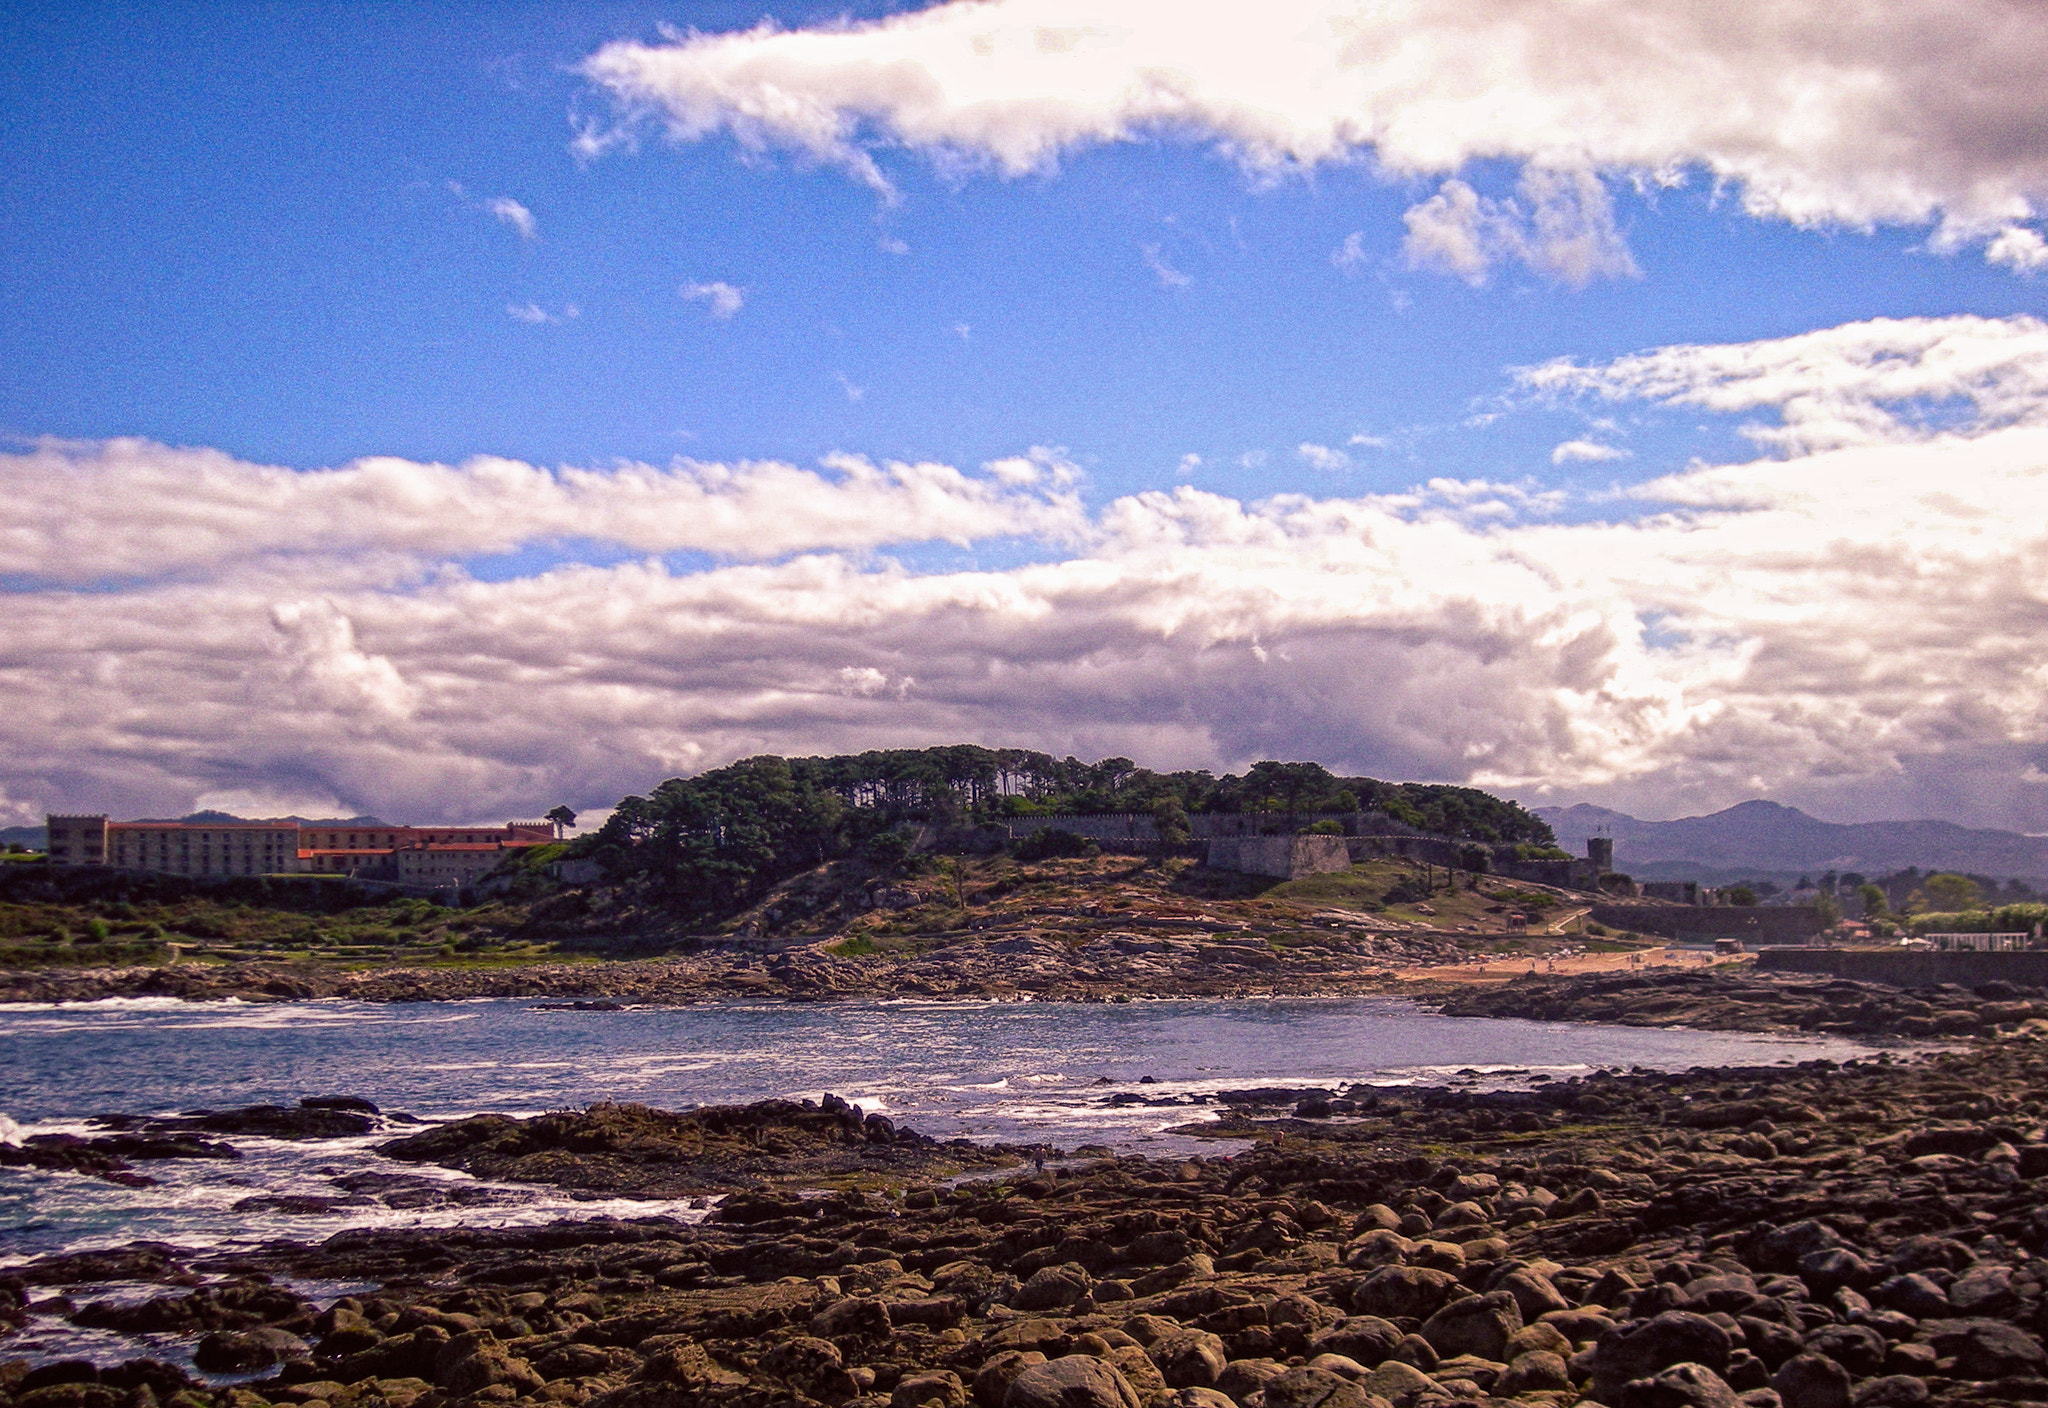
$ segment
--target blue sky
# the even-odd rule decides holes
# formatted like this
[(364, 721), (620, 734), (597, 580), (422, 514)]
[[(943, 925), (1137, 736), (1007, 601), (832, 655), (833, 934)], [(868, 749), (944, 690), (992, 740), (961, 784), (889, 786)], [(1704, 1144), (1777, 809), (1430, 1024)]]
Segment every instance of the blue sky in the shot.
[[(1825, 724), (1827, 660), (1765, 678), (1790, 645), (1771, 613), (1679, 620), (1724, 561), (1689, 586), (1612, 582), (1532, 608), (1485, 646), (1463, 624), (1490, 612), (1403, 558), (1396, 585), (1433, 595), (1399, 622), (1238, 614), (1181, 638), (1179, 608), (1054, 644), (1017, 640), (935, 660), (848, 623), (815, 678), (914, 680), (851, 694), (763, 671), (747, 699), (720, 695), (670, 638), (655, 669), (469, 641), (478, 673), (457, 679), (413, 619), (450, 591), (487, 616), (483, 587), (571, 592), (655, 560), (682, 593), (739, 594), (824, 553), (875, 591), (890, 573), (1018, 591), (1026, 565), (1077, 573), (1138, 560), (1118, 504), (1186, 485), (1255, 517), (1271, 495), (1359, 505), (1497, 560), (1573, 524), (1629, 534), (1625, 556), (1658, 563), (1639, 526), (1675, 510), (1629, 487), (1729, 465), (1764, 485), (1835, 473), (1903, 506), (1920, 499), (1840, 457), (1911, 448), (1914, 475), (1947, 482), (1938, 451), (2033, 425), (2042, 141), (1995, 6), (1907, 7), (1853, 59), (1896, 81), (1903, 146), (1803, 145), (1767, 112), (1734, 134), (1714, 92), (1631, 80), (1627, 52), (1562, 107), (1529, 79), (1543, 123), (1476, 116), (1433, 156), (1428, 133), (1389, 136), (1432, 92), (1332, 93), (1334, 131), (1372, 102), (1381, 138), (1329, 137), (1311, 103), (1266, 127), (1258, 105), (1304, 53), (1306, 0), (1261, 21), (1220, 7), (1185, 10), (1186, 43), (1139, 1), (1067, 13), (1148, 75), (1185, 59), (1189, 100), (1166, 116), (1105, 110), (1046, 40), (1065, 11), (1045, 0), (982, 11), (1042, 36), (1035, 52), (986, 78), (880, 19), (915, 6), (10, 6), (0, 16), (10, 66), (0, 136), (0, 423), (38, 507), (20, 507), (6, 580), (57, 641), (86, 589), (174, 621), (204, 597), (246, 627), (167, 648), (186, 662), (160, 678), (144, 645), (93, 637), (21, 656), (48, 687), (89, 685), (115, 713), (211, 706), (329, 716), (362, 746), (308, 751), (273, 731), (72, 733), (26, 684), (0, 801), (26, 814), (44, 805), (324, 804), (448, 814), (483, 807), (595, 804), (672, 771), (745, 753), (974, 736), (1223, 768), (1293, 748), (1346, 767), (1481, 781), (1539, 800), (1601, 800), (1662, 814), (1763, 793), (1854, 816), (1935, 810), (1962, 819), (2048, 825), (2028, 770), (2048, 760), (2020, 675), (1933, 684), (1913, 702), (1885, 682)], [(814, 537), (593, 531), (579, 518), (433, 541), (396, 500), (360, 510), (385, 528), (234, 554), (96, 556), (100, 545), (217, 501), (203, 534), (265, 541), (263, 466), (329, 477), (370, 456), (429, 470), (497, 456), (543, 472), (783, 462), (841, 489), (830, 456), (944, 465), (986, 487), (985, 464), (1036, 453), (1043, 474), (966, 527), (822, 527)], [(1205, 701), (1169, 698), (1200, 653), (1304, 630), (1339, 659), (1346, 630), (1416, 717), (1398, 728), (1356, 723), (1377, 706), (1306, 667), (1278, 693), (1238, 680)], [(633, 739), (601, 747), (536, 728), (464, 742), (454, 719), (524, 673), (551, 689), (602, 674), (634, 702), (560, 699), (572, 732), (616, 705)], [(322, 694), (290, 669), (245, 699), (251, 661), (277, 662), (317, 599), (338, 670), (370, 695)], [(1936, 334), (1831, 342), (1731, 409), (1728, 390), (1794, 340), (1873, 320), (1937, 319)], [(1675, 347), (1731, 348), (1718, 371), (1621, 386), (1617, 358)], [(1505, 52), (1508, 38), (1417, 0), (1391, 36)], [(1543, 645), (1578, 611), (1604, 616), (1605, 683), (1577, 677)], [(1882, 591), (1862, 583), (1801, 640), (1883, 637)], [(1096, 670), (1132, 671), (1103, 697), (1055, 670), (1009, 711), (986, 688), (1044, 665)], [(838, 136), (763, 119), (749, 103), (772, 89), (839, 113)], [(1756, 438), (1818, 399), (1872, 433)], [(1437, 253), (1417, 233), (1462, 197), (1476, 263)], [(1172, 573), (1258, 574), (1212, 560), (1210, 529), (1186, 529)], [(952, 106), (863, 77), (882, 63), (931, 72)], [(1753, 706), (1754, 769), (1702, 733)], [(1421, 699), (1478, 691), (1437, 747)], [(1517, 485), (1512, 504), (1470, 489), (1389, 504), (1429, 480)], [(1591, 272), (1543, 232), (1548, 215), (1589, 228)], [(1952, 133), (1925, 69), (1980, 100)], [(1891, 357), (1929, 370), (1906, 394), (1865, 376)], [(1528, 26), (1562, 42), (1583, 19), (1537, 3)], [(1002, 168), (1043, 121), (1052, 154), (1018, 174)], [(2023, 602), (1951, 634), (2007, 640)], [(1588, 372), (1534, 387), (1515, 372), (1564, 357)], [(1472, 111), (1522, 81), (1506, 70), (1454, 99)], [(2024, 563), (2032, 540), (1957, 548)], [(1546, 205), (1531, 170), (1583, 182)], [(111, 501), (137, 523), (73, 531)], [(386, 776), (422, 753), (436, 760), (417, 783)], [(1609, 639), (1630, 618), (1654, 626), (1646, 643)], [(110, 469), (110, 441), (155, 447)], [(1246, 154), (1275, 128), (1284, 160)], [(1289, 602), (1275, 578), (1246, 598)]]

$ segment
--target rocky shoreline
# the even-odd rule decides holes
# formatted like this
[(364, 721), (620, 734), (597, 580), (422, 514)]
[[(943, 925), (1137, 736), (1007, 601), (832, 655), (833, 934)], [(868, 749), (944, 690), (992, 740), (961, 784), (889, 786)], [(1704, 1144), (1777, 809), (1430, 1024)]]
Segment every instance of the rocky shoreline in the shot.
[(2048, 993), (2007, 982), (1986, 982), (1973, 989), (1954, 984), (1907, 990), (1853, 980), (1761, 973), (1744, 966), (1700, 970), (1627, 972), (1579, 977), (1523, 976), (1492, 986), (1464, 986), (1439, 993), (1439, 1006), (1444, 1015), (1754, 1032), (1798, 1031), (1858, 1037), (1961, 1038), (2027, 1032), (2048, 1037)]
[(1026, 998), (1083, 1001), (1135, 996), (1200, 997), (1357, 994), (1388, 991), (1395, 968), (1457, 963), (1470, 955), (1456, 940), (1428, 935), (1281, 947), (1226, 935), (1188, 938), (1117, 934), (1074, 946), (1052, 937), (967, 940), (912, 956), (846, 956), (814, 944), (767, 954), (726, 949), (654, 959), (516, 963), (492, 966), (360, 966), (337, 963), (182, 963), (147, 967), (0, 971), (0, 1003), (92, 1001), (106, 998), (167, 996), (197, 1001), (230, 999), (263, 1002), (323, 999), (395, 1002), (527, 997), (574, 1001), (669, 1004), (775, 998), (798, 1001), (888, 996), (981, 1000)]
[[(767, 956), (727, 951), (655, 960), (528, 964), (485, 969), (349, 969), (335, 965), (185, 964), (148, 968), (0, 973), (0, 1002), (82, 1002), (114, 997), (174, 997), (191, 1001), (283, 1002), (328, 999), (391, 1003), (533, 997), (536, 1010), (586, 1015), (646, 1006), (769, 1000), (799, 1002), (914, 997), (930, 1000), (1108, 1001), (1396, 996), (1435, 1005), (1444, 1015), (1752, 1032), (1810, 1032), (1870, 1038), (1953, 1039), (2007, 1032), (2034, 1021), (2048, 1032), (2048, 993), (2004, 983), (1908, 990), (1852, 980), (1760, 972), (1743, 964), (1691, 969), (1655, 968), (1587, 975), (1504, 974), (1484, 982), (1432, 980), (1428, 963), (1397, 973), (1342, 951), (1246, 944), (1122, 939), (1076, 948), (1035, 940), (938, 951), (915, 959), (840, 956), (812, 946)], [(1455, 946), (1435, 957), (1440, 967), (1467, 955)]]
[[(509, 1404), (645, 1408), (829, 1404), (876, 1408), (1443, 1408), (1455, 1404), (1846, 1408), (2048, 1401), (2047, 1050), (2023, 1024), (1996, 1038), (1913, 1057), (1654, 1075), (1603, 1074), (1514, 1090), (1405, 1089), (1266, 1092), (1200, 1131), (1259, 1141), (1235, 1157), (1164, 1161), (1124, 1156), (952, 1184), (900, 1169), (882, 1190), (767, 1186), (729, 1196), (706, 1223), (601, 1220), (502, 1230), (364, 1231), (228, 1257), (163, 1247), (45, 1259), (0, 1276), (0, 1323), (60, 1312), (82, 1326), (175, 1333), (194, 1345), (196, 1371), (158, 1360), (0, 1366), (0, 1399), (13, 1408), (477, 1408)], [(626, 1129), (584, 1116), (532, 1135), (536, 1121), (449, 1125), (403, 1142), (436, 1161), (540, 1155), (562, 1181), (670, 1192), (679, 1186), (656, 1146), (686, 1138), (678, 1117), (634, 1112)], [(893, 1147), (899, 1136), (846, 1108), (757, 1113), (741, 1146), (788, 1125), (823, 1145)], [(290, 1289), (309, 1279), (376, 1288), (321, 1304)], [(146, 1298), (95, 1301), (92, 1288), (122, 1279), (155, 1285)], [(744, 1181), (715, 1164), (738, 1149), (713, 1150), (702, 1181)]]

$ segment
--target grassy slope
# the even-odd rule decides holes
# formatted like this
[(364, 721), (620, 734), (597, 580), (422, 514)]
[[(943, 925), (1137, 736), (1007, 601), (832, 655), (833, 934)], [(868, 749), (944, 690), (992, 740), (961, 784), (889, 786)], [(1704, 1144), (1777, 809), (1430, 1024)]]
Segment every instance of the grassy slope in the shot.
[(357, 964), (520, 959), (552, 955), (550, 948), (513, 940), (509, 934), (526, 918), (524, 906), (495, 904), (458, 912), (415, 898), (328, 913), (253, 906), (196, 897), (167, 902), (0, 902), (0, 967), (94, 966), (162, 962), (176, 950), (181, 960), (219, 961), (316, 959)]

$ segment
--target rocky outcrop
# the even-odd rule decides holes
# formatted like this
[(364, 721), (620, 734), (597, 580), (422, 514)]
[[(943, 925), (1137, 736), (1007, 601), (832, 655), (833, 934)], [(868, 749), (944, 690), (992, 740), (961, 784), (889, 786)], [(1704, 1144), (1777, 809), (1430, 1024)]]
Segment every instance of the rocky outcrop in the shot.
[(1743, 1031), (1800, 1031), (1860, 1037), (1891, 1036), (1942, 1039), (2008, 1033), (2036, 1021), (2048, 1032), (2048, 992), (1995, 980), (1970, 989), (1952, 985), (1906, 990), (1850, 980), (1757, 974), (1753, 969), (1732, 967), (1698, 970), (1628, 972), (1578, 977), (1522, 976), (1502, 984), (1445, 992), (1440, 1007), (1446, 1015)]
[[(381, 1151), (397, 1159), (438, 1164), (490, 1178), (542, 1183), (630, 1196), (674, 1197), (780, 1184), (817, 1183), (861, 1174), (927, 1178), (964, 1169), (1004, 1167), (1020, 1162), (1021, 1154), (958, 1140), (940, 1143), (827, 1094), (823, 1102), (765, 1101), (743, 1106), (715, 1106), (677, 1113), (635, 1104), (599, 1104), (585, 1110), (518, 1119), (496, 1114), (471, 1117), (384, 1144)], [(767, 1221), (790, 1215), (782, 1201), (741, 1198), (731, 1202), (723, 1215), (734, 1221)]]

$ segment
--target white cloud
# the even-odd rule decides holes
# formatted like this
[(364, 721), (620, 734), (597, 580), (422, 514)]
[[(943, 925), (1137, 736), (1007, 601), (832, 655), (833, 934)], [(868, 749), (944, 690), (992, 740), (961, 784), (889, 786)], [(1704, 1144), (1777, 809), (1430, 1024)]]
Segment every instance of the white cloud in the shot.
[(1354, 272), (1369, 262), (1369, 255), (1366, 249), (1363, 232), (1350, 232), (1331, 254), (1330, 259), (1333, 266), (1347, 273)]
[(1297, 446), (1297, 454), (1306, 463), (1316, 469), (1329, 472), (1345, 471), (1351, 468), (1352, 462), (1348, 454), (1340, 450), (1310, 442), (1304, 442)]
[(745, 299), (745, 290), (723, 281), (693, 282), (683, 285), (679, 291), (684, 299), (705, 303), (707, 317), (721, 321), (729, 320), (742, 309)]
[(1574, 394), (1695, 406), (1723, 413), (1770, 409), (1779, 423), (1749, 425), (1744, 431), (1760, 443), (1797, 451), (1889, 442), (1951, 430), (1978, 430), (2048, 419), (2048, 324), (2024, 315), (2003, 319), (1956, 316), (1941, 318), (1875, 319), (1780, 339), (1740, 344), (1671, 346), (1589, 367), (1564, 358), (1519, 372), (1524, 387), (1542, 394)]
[(1579, 288), (1599, 277), (1634, 277), (1639, 272), (1614, 221), (1611, 199), (1599, 178), (1589, 173), (1530, 169), (1518, 185), (1519, 198), (1485, 198), (1462, 180), (1446, 180), (1437, 194), (1403, 213), (1407, 232), (1402, 248), (1410, 266), (1450, 272), (1477, 286), (1485, 282), (1494, 264), (1514, 259), (1559, 282)]
[(835, 370), (834, 376), (847, 400), (851, 403), (857, 403), (863, 400), (867, 389), (855, 383), (842, 371)]
[[(1065, 152), (1162, 137), (1208, 142), (1258, 176), (1363, 158), (1394, 177), (1456, 174), (1473, 162), (1504, 159), (1569, 184), (1606, 172), (1654, 187), (1701, 176), (1736, 193), (1749, 214), (1809, 225), (1935, 224), (1945, 246), (1990, 237), (2037, 214), (2048, 187), (2048, 131), (2040, 122), (2039, 75), (2048, 64), (2048, 30), (2027, 6), (2000, 0), (1908, 0), (1856, 12), (1853, 24), (1827, 0), (1741, 0), (1705, 9), (1689, 0), (1533, 0), (1511, 5), (1405, 0), (1363, 7), (1337, 0), (1269, 0), (1255, 19), (1229, 7), (1192, 7), (1169, 0), (959, 0), (879, 20), (611, 42), (586, 59), (582, 72), (614, 97), (621, 125), (584, 143), (594, 150), (649, 118), (683, 141), (726, 133), (750, 153), (781, 149), (842, 167), (880, 192), (894, 193), (874, 154), (893, 147), (920, 153), (950, 175), (986, 168), (1010, 176), (1052, 169)], [(1618, 254), (1582, 195), (1550, 205), (1563, 227), (1534, 226), (1531, 247), (1566, 282), (1613, 272)]]
[(2039, 232), (2026, 226), (2009, 225), (1998, 232), (1986, 247), (1986, 259), (1993, 263), (2005, 264), (2022, 273), (2030, 273), (2048, 267), (2048, 244)]
[(1630, 457), (1630, 451), (1587, 439), (1574, 439), (1559, 444), (1553, 448), (1550, 456), (1551, 464), (1556, 465), (1578, 461), (1613, 461)]
[(507, 304), (507, 315), (517, 321), (531, 325), (551, 325), (573, 320), (580, 316), (580, 307), (572, 303), (562, 305), (558, 312), (551, 312), (532, 302), (522, 304)]
[(959, 322), (952, 325), (952, 332), (964, 342), (971, 341), (972, 328), (969, 323)]
[(516, 200), (503, 196), (493, 198), (486, 203), (486, 209), (501, 222), (515, 229), (522, 239), (530, 241), (538, 237), (534, 216), (528, 208)]
[(1084, 527), (1070, 466), (1054, 451), (1034, 450), (1027, 475), (996, 471), (983, 478), (934, 463), (875, 462), (849, 455), (828, 456), (822, 473), (779, 462), (632, 464), (605, 470), (544, 468), (485, 456), (452, 467), (378, 456), (338, 468), (303, 472), (243, 462), (215, 451), (176, 449), (134, 439), (87, 444), (48, 441), (25, 453), (0, 455), (0, 573), (64, 583), (254, 571), (289, 579), (295, 559), (318, 562), (320, 574), (341, 572), (344, 560), (362, 563), (349, 575), (402, 575), (423, 562), (502, 553), (561, 539), (590, 540), (648, 554), (695, 550), (746, 558), (946, 539), (956, 543), (1017, 531), (1071, 538)]
[(1181, 288), (1189, 286), (1193, 281), (1191, 277), (1175, 267), (1167, 260), (1159, 244), (1148, 244), (1140, 247), (1144, 261), (1164, 288)]
[[(1234, 767), (1262, 756), (1312, 756), (1346, 769), (1520, 788), (1629, 789), (1683, 808), (1822, 787), (1907, 787), (1916, 776), (2010, 800), (2006, 821), (2048, 821), (2048, 799), (2020, 779), (2048, 746), (2048, 670), (2038, 650), (2048, 523), (2048, 387), (2028, 394), (2038, 324), (1960, 319), (1929, 328), (1849, 328), (1742, 347), (1666, 349), (1547, 377), (1636, 400), (1723, 396), (1751, 405), (1864, 398), (1882, 414), (1936, 367), (1977, 395), (1970, 423), (1688, 469), (1638, 487), (1633, 519), (1584, 521), (1541, 485), (1440, 477), (1399, 495), (1240, 501), (1190, 488), (1123, 496), (1086, 515), (1069, 490), (1079, 472), (1055, 449), (993, 462), (982, 473), (836, 457), (819, 473), (771, 463), (553, 472), (497, 459), (444, 467), (384, 459), (301, 473), (134, 441), (42, 446), (0, 459), (0, 572), (58, 584), (11, 592), (0, 749), (7, 802), (154, 813), (231, 789), (308, 796), (404, 817), (509, 814), (643, 790), (660, 776), (762, 751), (808, 752), (973, 738), (1173, 765)], [(585, 538), (646, 555), (693, 547), (752, 559), (688, 572), (645, 559), (480, 582), (458, 568), (462, 557)], [(916, 570), (868, 555), (891, 541), (1041, 539), (1044, 560), (1002, 570)]]
[(1178, 464), (1178, 473), (1183, 479), (1190, 476), (1205, 463), (1201, 454), (1190, 452), (1182, 455)]

